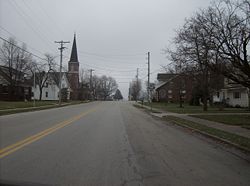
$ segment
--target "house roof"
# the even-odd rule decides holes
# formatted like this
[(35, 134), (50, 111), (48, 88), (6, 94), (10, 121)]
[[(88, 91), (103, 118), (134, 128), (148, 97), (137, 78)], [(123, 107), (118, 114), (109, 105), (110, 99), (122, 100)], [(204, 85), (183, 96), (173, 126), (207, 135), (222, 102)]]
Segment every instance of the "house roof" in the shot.
[[(60, 72), (49, 72), (49, 77), (53, 79), (52, 80), (57, 84), (55, 85), (59, 86), (60, 76)], [(64, 74), (66, 74), (66, 78), (68, 79), (67, 72), (62, 72), (61, 74), (62, 78)], [(36, 73), (36, 81), (39, 77), (39, 73)]]
[(160, 88), (166, 84), (168, 82), (163, 82), (159, 83), (157, 86), (156, 84), (155, 90), (159, 89)]
[(179, 74), (175, 74), (163, 73), (158, 73), (157, 76), (157, 80), (160, 81), (164, 81), (164, 82), (177, 75)]
[(2, 66), (0, 66), (0, 75), (3, 79), (3, 81), (4, 79), (6, 83), (9, 83), (10, 81), (10, 77), (8, 75), (9, 71), (8, 73), (8, 67)]
[(78, 60), (77, 50), (76, 41), (76, 36), (74, 33), (74, 38), (72, 48), (70, 60), (69, 62), (78, 62), (76, 63), (80, 62)]
[(158, 74), (157, 77), (158, 81), (162, 81), (156, 86), (155, 90), (157, 90), (165, 85), (169, 82), (173, 80), (174, 79), (180, 75), (178, 74)]

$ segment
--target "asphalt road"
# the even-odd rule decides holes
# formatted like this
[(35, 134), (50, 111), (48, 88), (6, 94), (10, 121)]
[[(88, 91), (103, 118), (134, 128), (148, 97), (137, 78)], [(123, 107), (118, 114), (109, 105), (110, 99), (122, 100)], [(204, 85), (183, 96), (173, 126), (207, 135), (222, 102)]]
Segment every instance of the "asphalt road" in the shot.
[(198, 185), (229, 186), (250, 185), (250, 163), (223, 147), (215, 143), (198, 136), (190, 132), (155, 119), (134, 107), (129, 102), (95, 102), (54, 109), (9, 115), (0, 117), (0, 138), (1, 142), (0, 159), (0, 180), (18, 185), (80, 185), (116, 186), (123, 185), (147, 185), (151, 186), (158, 185), (188, 185), (193, 186)]

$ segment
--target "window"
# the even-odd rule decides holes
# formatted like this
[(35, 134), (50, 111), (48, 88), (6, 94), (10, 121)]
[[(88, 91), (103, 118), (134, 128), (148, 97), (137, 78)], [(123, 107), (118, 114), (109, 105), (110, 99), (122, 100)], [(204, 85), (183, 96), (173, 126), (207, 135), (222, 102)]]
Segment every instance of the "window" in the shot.
[(166, 95), (166, 93), (164, 89), (162, 89), (160, 91), (159, 90), (160, 98), (164, 98)]
[(240, 99), (241, 97), (241, 96), (240, 92), (234, 92), (233, 95), (234, 99)]
[(216, 94), (218, 99), (220, 96), (220, 92), (217, 92)]
[(2, 87), (3, 89), (2, 88), (3, 93), (8, 93), (8, 86), (4, 86)]
[(172, 95), (168, 95), (168, 98), (171, 99), (173, 98)]
[(45, 97), (48, 97), (48, 92), (45, 92)]
[(172, 90), (168, 90), (168, 93), (171, 94), (172, 92)]

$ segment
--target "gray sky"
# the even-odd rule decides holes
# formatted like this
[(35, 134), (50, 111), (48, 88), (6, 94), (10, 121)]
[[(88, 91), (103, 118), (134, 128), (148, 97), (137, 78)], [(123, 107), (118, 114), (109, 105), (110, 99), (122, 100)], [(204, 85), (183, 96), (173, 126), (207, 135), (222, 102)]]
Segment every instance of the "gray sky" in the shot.
[[(184, 22), (185, 18), (189, 17), (198, 9), (209, 5), (210, 0), (67, 0), (0, 0), (0, 35), (6, 39), (13, 34), (18, 42), (22, 41), (27, 44), (29, 51), (40, 56), (45, 53), (49, 53), (59, 56), (58, 45), (53, 42), (59, 40), (71, 41), (67, 45), (68, 49), (64, 51), (64, 65), (66, 66), (70, 54), (74, 32), (76, 32), (77, 38), (78, 56), (81, 68), (88, 69), (95, 69), (94, 74), (99, 75), (105, 74), (114, 77), (117, 81), (124, 97), (127, 97), (129, 83), (135, 76), (137, 67), (139, 70), (139, 77), (146, 81), (147, 69), (147, 51), (151, 52), (151, 69), (152, 75), (151, 82), (155, 81), (157, 72), (161, 72), (161, 65), (167, 65), (168, 61), (162, 53), (162, 49), (170, 45), (171, 41), (175, 34), (174, 30), (179, 28)], [(59, 64), (59, 57), (56, 58)]]

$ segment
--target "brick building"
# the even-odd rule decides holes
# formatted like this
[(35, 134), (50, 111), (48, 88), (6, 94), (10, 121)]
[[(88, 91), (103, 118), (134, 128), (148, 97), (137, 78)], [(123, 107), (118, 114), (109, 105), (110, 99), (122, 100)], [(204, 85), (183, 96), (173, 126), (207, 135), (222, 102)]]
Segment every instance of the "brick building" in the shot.
[[(22, 72), (9, 67), (4, 66), (0, 66), (0, 100), (9, 101), (19, 101), (30, 100), (32, 95), (31, 89), (32, 83), (33, 82), (31, 82), (25, 78), (25, 74)], [(11, 71), (11, 76), (10, 74)]]
[(74, 38), (72, 48), (71, 55), (70, 59), (68, 63), (68, 73), (67, 73), (69, 84), (70, 82), (70, 88), (71, 90), (70, 95), (70, 99), (75, 100), (79, 99), (79, 65), (78, 57), (77, 52), (76, 39), (76, 35), (74, 35)]
[(185, 102), (189, 102), (192, 98), (193, 82), (193, 78), (186, 75), (174, 74), (157, 74), (157, 79), (159, 83), (156, 87), (156, 101), (169, 102), (179, 102), (181, 97), (184, 103)]

